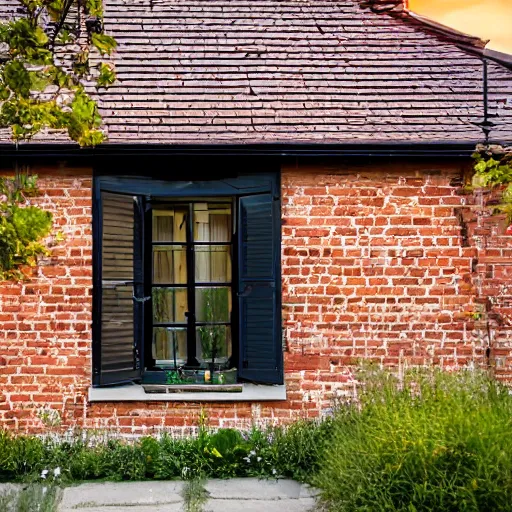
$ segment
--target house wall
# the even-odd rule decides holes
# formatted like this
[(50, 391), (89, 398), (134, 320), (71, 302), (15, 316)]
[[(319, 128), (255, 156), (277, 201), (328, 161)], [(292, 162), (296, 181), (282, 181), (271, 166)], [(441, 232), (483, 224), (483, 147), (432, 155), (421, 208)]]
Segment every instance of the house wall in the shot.
[[(405, 365), (432, 364), (453, 368), (467, 365), (492, 366), (503, 379), (512, 376), (508, 322), (511, 302), (507, 295), (512, 283), (512, 238), (502, 236), (504, 226), (489, 218), (485, 199), (460, 195), (460, 179), (467, 163), (415, 163), (400, 161), (365, 165), (339, 162), (289, 161), (282, 169), (282, 217), (283, 345), (285, 349), (286, 402), (209, 404), (165, 402), (87, 403), (87, 391), (91, 381), (92, 262), (91, 195), (91, 171), (87, 169), (37, 169), (42, 196), (33, 200), (54, 213), (53, 254), (35, 270), (30, 280), (22, 283), (0, 283), (0, 426), (22, 431), (41, 432), (56, 418), (62, 429), (71, 427), (107, 429), (126, 434), (145, 434), (168, 428), (183, 434), (194, 430), (202, 407), (213, 426), (246, 427), (253, 422), (285, 422), (300, 417), (316, 417), (328, 412), (337, 399), (354, 392), (354, 366), (363, 358), (394, 368)], [(55, 235), (60, 231), (65, 236), (62, 242)]]

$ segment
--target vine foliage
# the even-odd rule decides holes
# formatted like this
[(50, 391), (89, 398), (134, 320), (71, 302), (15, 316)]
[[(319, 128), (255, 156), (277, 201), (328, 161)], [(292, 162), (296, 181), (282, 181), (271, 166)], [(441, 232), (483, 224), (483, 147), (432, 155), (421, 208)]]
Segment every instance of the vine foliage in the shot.
[(11, 129), (14, 141), (28, 140), (44, 129), (67, 130), (70, 138), (83, 146), (93, 146), (102, 142), (105, 136), (101, 128), (101, 119), (96, 102), (88, 95), (84, 84), (95, 83), (96, 89), (112, 85), (116, 79), (113, 63), (100, 61), (92, 68), (90, 56), (95, 54), (108, 59), (116, 47), (116, 40), (103, 33), (103, 21), (102, 0), (19, 0), (21, 14), (11, 21), (0, 23), (0, 127)]
[(25, 174), (18, 174), (13, 178), (0, 178), (0, 280), (15, 279), (23, 278), (21, 267), (27, 265), (32, 266), (36, 265), (38, 256), (50, 254), (48, 250), (40, 241), (49, 234), (52, 224), (52, 214), (30, 204), (30, 198), (39, 194), (36, 182), (38, 176), (29, 176)]
[(473, 177), (472, 184), (473, 188), (487, 188), (492, 190), (499, 189), (501, 192), (501, 202), (497, 205), (495, 209), (497, 213), (506, 213), (509, 223), (512, 223), (512, 148), (507, 148), (497, 145), (478, 145), (473, 155), (475, 162), (474, 169), (475, 173)]

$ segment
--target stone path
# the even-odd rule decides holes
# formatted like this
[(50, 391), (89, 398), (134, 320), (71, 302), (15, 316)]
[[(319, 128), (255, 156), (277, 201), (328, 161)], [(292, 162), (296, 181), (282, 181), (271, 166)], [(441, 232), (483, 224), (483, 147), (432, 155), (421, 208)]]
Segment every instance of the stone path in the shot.
[(195, 508), (191, 508), (184, 498), (186, 482), (179, 481), (173, 482), (151, 481), (153, 482), (90, 483), (64, 488), (61, 493), (61, 498), (56, 512), (189, 512), (307, 512), (315, 508), (315, 491), (306, 485), (290, 480), (259, 480), (255, 478), (243, 478), (245, 479), (209, 480), (204, 482), (204, 487), (206, 502)]

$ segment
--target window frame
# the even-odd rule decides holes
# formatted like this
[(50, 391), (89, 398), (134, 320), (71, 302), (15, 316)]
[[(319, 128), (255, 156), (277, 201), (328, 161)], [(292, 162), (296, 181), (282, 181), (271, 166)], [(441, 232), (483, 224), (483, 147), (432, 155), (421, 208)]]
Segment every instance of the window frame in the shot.
[[(93, 307), (97, 312), (102, 303), (98, 298), (101, 287), (101, 226), (102, 218), (99, 198), (102, 191), (142, 196), (147, 204), (153, 198), (152, 205), (156, 204), (155, 198), (163, 198), (167, 201), (177, 202), (191, 198), (235, 198), (237, 207), (232, 213), (234, 219), (238, 217), (237, 209), (240, 198), (253, 195), (272, 194), (279, 213), (280, 195), (280, 176), (279, 169), (275, 168), (269, 172), (227, 173), (229, 177), (216, 179), (201, 176), (202, 180), (185, 182), (164, 180), (159, 172), (143, 177), (135, 174), (115, 175), (112, 171), (95, 168), (93, 183)], [(232, 245), (232, 287), (232, 358), (236, 367), (240, 367), (241, 340), (235, 341), (235, 332), (237, 338), (240, 331), (238, 308), (239, 303), (236, 285), (239, 281), (238, 270), (238, 258), (240, 243), (237, 220), (235, 224), (236, 228)], [(277, 381), (272, 383), (278, 384), (283, 382), (283, 352), (281, 331), (280, 224), (280, 215), (272, 219), (275, 224), (275, 241), (276, 279), (275, 283), (276, 303), (274, 318), (279, 327), (279, 334), (274, 341), (280, 356)], [(93, 388), (102, 386), (100, 374), (101, 327), (98, 314), (93, 314), (93, 337), (92, 349), (93, 374)], [(151, 300), (144, 308), (144, 313), (139, 320), (144, 327), (144, 334), (140, 343), (141, 373), (148, 371), (147, 357), (152, 341), (152, 336), (147, 336), (148, 315), (152, 315)], [(142, 233), (144, 244), (152, 237), (151, 232), (147, 227), (147, 216), (151, 216), (151, 209), (144, 207), (144, 223), (146, 227)], [(143, 257), (144, 273), (152, 265), (151, 258)], [(149, 280), (145, 279), (143, 295), (148, 296), (147, 284)], [(140, 382), (140, 379), (131, 379), (131, 382)]]
[[(234, 319), (238, 317), (238, 310), (235, 306), (236, 291), (234, 278), (237, 274), (236, 266), (238, 251), (238, 229), (234, 216), (236, 199), (230, 197), (222, 198), (203, 196), (204, 197), (187, 199), (175, 198), (165, 201), (160, 197), (147, 199), (144, 223), (151, 222), (146, 228), (148, 235), (144, 241), (144, 253), (147, 263), (144, 267), (144, 288), (146, 296), (153, 296), (153, 288), (181, 288), (187, 290), (188, 312), (187, 322), (168, 322), (160, 324), (155, 324), (153, 313), (152, 300), (144, 313), (145, 325), (143, 343), (145, 347), (145, 358), (142, 363), (143, 367), (157, 370), (161, 370), (152, 355), (153, 331), (154, 327), (170, 327), (185, 328), (187, 332), (187, 368), (198, 368), (200, 364), (197, 358), (196, 345), (197, 327), (208, 325), (207, 322), (197, 321), (197, 306), (195, 298), (196, 287), (229, 287), (231, 291), (232, 308), (230, 321), (218, 323), (214, 325), (229, 325), (231, 333), (232, 354), (230, 358), (233, 362), (238, 359), (238, 325), (233, 326)], [(222, 202), (216, 199), (222, 199), (224, 203), (231, 202), (231, 220), (230, 241), (210, 242), (195, 241), (193, 233), (194, 229), (194, 204), (201, 202)], [(196, 246), (229, 246), (231, 258), (231, 282), (209, 282), (197, 281), (195, 262)], [(153, 246), (167, 246), (180, 245), (186, 248), (187, 278), (185, 284), (171, 283), (154, 283), (154, 275)], [(153, 210), (157, 208), (163, 210), (168, 206), (188, 206), (188, 214), (186, 226), (186, 242), (167, 241), (154, 241), (152, 236)]]

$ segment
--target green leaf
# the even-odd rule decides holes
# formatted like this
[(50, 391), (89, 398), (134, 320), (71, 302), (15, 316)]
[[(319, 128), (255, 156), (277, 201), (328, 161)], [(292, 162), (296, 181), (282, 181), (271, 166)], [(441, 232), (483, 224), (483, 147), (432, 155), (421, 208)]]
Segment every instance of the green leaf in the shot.
[(31, 82), (29, 73), (21, 61), (11, 61), (4, 66), (3, 73), (3, 79), (5, 84), (14, 92), (24, 97), (29, 97), (30, 89)]
[(113, 37), (103, 34), (92, 34), (91, 39), (92, 44), (97, 48), (101, 55), (109, 55), (117, 48), (117, 43)]
[(114, 70), (114, 66), (110, 64), (104, 63), (100, 63), (99, 66), (100, 73), (97, 82), (98, 86), (103, 87), (108, 87), (113, 84), (116, 80), (116, 74)]

